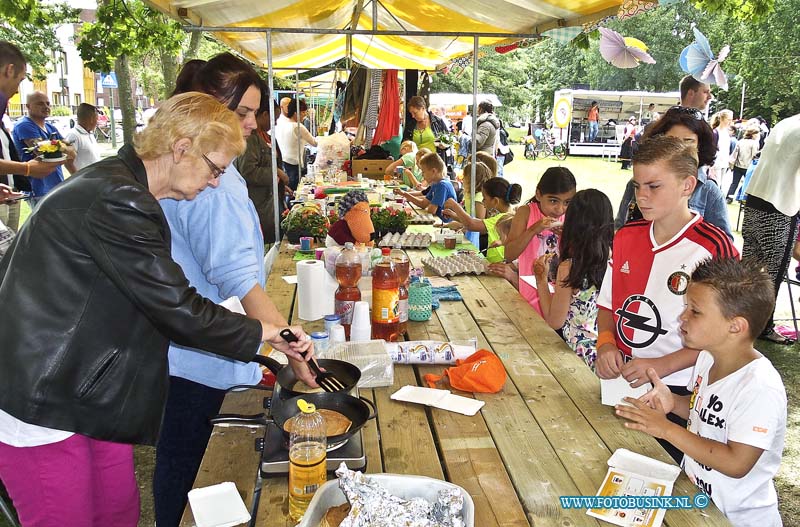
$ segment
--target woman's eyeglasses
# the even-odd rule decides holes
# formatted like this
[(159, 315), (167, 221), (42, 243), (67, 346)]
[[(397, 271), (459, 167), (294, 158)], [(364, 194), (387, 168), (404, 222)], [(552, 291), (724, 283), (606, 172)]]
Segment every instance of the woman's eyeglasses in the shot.
[(695, 120), (705, 120), (705, 116), (703, 112), (696, 108), (691, 107), (677, 106), (673, 106), (667, 111), (674, 111), (675, 113), (679, 113), (688, 115), (692, 116)]
[(208, 158), (206, 154), (202, 154), (202, 157), (207, 164), (211, 172), (212, 179), (216, 179), (220, 177), (224, 173), (225, 169), (220, 167)]

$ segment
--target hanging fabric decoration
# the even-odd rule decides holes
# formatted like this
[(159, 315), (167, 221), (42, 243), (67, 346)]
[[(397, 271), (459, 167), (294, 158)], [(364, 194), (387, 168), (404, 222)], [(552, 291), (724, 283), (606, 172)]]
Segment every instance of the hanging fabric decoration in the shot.
[(578, 26), (572, 26), (570, 27), (562, 27), (549, 30), (542, 33), (542, 35), (550, 38), (562, 44), (567, 44), (582, 32), (582, 28)]
[(582, 28), (584, 33), (590, 33), (602, 27), (607, 26), (609, 22), (617, 19), (616, 15), (613, 15), (601, 18), (594, 21), (583, 24)]
[(624, 20), (648, 11), (658, 6), (659, 2), (652, 0), (624, 0), (620, 6), (617, 16), (619, 20)]
[(369, 82), (370, 86), (369, 93), (369, 97), (366, 103), (366, 110), (364, 114), (365, 134), (364, 144), (369, 145), (373, 144), (373, 136), (378, 124), (379, 103), (381, 99), (381, 90), (383, 71), (375, 69), (369, 69)]
[(618, 33), (610, 29), (601, 27), (599, 30), (601, 34), (600, 45), (599, 44), (601, 56), (608, 62), (618, 68), (624, 69), (635, 68), (641, 62), (652, 64), (656, 62), (646, 51), (647, 47), (644, 43), (637, 39), (630, 37), (623, 37)]
[(399, 99), (400, 95), (398, 81), (398, 70), (385, 70), (378, 119), (378, 124), (372, 140), (372, 145), (378, 145), (390, 140), (390, 139), (398, 134), (400, 127), (399, 104)]
[(519, 42), (516, 42), (511, 44), (502, 46), (498, 46), (494, 48), (497, 53), (500, 54), (504, 54), (517, 49), (519, 48)]
[(679, 59), (679, 63), (684, 72), (691, 74), (697, 81), (707, 84), (715, 84), (724, 90), (728, 89), (727, 77), (720, 65), (727, 57), (730, 51), (730, 46), (726, 45), (722, 48), (715, 59), (708, 40), (695, 26), (694, 30), (695, 42), (683, 49)]

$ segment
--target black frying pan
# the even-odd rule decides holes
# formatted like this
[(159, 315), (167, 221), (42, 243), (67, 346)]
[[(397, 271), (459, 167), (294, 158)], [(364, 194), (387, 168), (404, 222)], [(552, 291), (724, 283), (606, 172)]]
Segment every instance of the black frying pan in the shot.
[[(343, 392), (329, 393), (321, 393), (305, 394), (285, 400), (271, 408), (271, 419), (280, 429), (288, 442), (290, 434), (284, 430), (284, 423), (300, 412), (297, 403), (298, 399), (303, 399), (307, 402), (315, 405), (317, 409), (325, 409), (339, 412), (348, 418), (352, 423), (348, 431), (343, 434), (327, 437), (327, 443), (330, 445), (342, 442), (349, 438), (366, 424), (370, 420), (375, 418), (378, 413), (373, 402), (365, 398), (352, 396)], [(210, 424), (268, 424), (270, 418), (262, 414), (251, 415), (229, 414), (220, 414), (210, 419)]]
[[(277, 384), (280, 386), (279, 395), (281, 399), (286, 399), (302, 395), (310, 395), (299, 392), (297, 392), (292, 389), (298, 380), (293, 369), (287, 365), (285, 366), (273, 359), (262, 355), (257, 355), (251, 360), (267, 367), (276, 377)], [(356, 385), (360, 379), (361, 375), (360, 369), (356, 366), (347, 362), (333, 359), (315, 359), (320, 367), (334, 374), (338, 380), (346, 386), (342, 392), (350, 392)]]

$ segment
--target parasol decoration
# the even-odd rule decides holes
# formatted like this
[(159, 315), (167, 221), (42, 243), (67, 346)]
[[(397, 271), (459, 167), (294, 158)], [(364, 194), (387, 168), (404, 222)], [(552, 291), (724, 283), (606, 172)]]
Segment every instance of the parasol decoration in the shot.
[(722, 48), (715, 59), (708, 40), (695, 26), (694, 30), (695, 42), (684, 48), (680, 54), (679, 63), (683, 71), (691, 75), (700, 82), (707, 84), (715, 84), (724, 90), (728, 89), (727, 77), (721, 68), (721, 64), (727, 57), (730, 51), (730, 46), (726, 45)]
[(642, 62), (652, 64), (657, 62), (647, 52), (647, 46), (640, 40), (630, 37), (624, 37), (615, 31), (608, 28), (601, 27), (599, 30), (601, 34), (600, 43), (600, 52), (602, 57), (609, 63), (618, 68), (624, 69), (635, 68)]

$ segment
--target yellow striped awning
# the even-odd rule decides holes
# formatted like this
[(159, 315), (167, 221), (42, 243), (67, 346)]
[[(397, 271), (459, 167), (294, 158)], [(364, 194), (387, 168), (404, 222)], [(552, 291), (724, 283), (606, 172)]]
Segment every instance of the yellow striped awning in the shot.
[[(265, 32), (235, 32), (236, 28), (335, 30), (352, 29), (371, 31), (377, 29), (379, 34), (354, 34), (351, 38), (351, 55), (354, 60), (370, 68), (387, 69), (419, 69), (432, 70), (456, 57), (473, 51), (473, 38), (469, 36), (436, 36), (420, 34), (451, 32), (470, 34), (493, 34), (480, 39), (481, 46), (510, 42), (515, 34), (538, 34), (550, 29), (578, 25), (615, 13), (623, 0), (381, 0), (378, 4), (376, 20), (373, 24), (373, 3), (363, 0), (146, 0), (151, 6), (189, 25), (219, 28), (213, 35), (257, 64), (267, 66), (267, 41)], [(347, 37), (341, 34), (298, 33), (272, 31), (273, 68), (307, 69), (324, 66), (347, 56)], [(380, 34), (380, 31), (409, 32), (414, 34)]]

